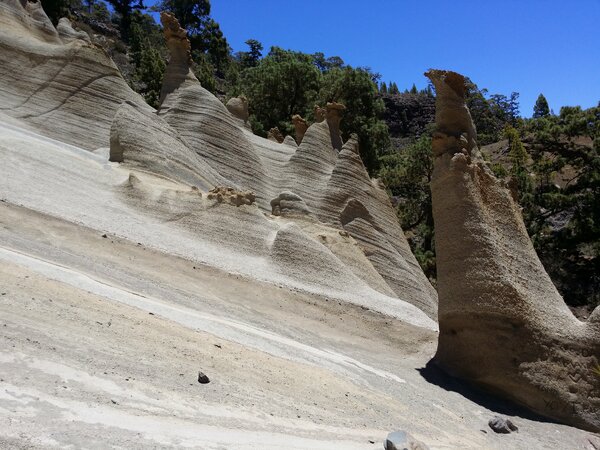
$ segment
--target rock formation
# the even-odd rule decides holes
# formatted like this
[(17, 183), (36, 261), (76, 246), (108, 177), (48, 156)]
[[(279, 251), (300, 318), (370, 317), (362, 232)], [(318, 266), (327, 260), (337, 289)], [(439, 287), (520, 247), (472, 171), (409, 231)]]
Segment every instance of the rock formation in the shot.
[(278, 127), (272, 127), (268, 132), (267, 139), (278, 143), (283, 143), (284, 139), (284, 137)]
[(227, 110), (235, 117), (246, 123), (249, 117), (248, 106), (248, 99), (244, 96), (230, 98), (226, 104)]
[(341, 150), (343, 143), (340, 132), (340, 128), (339, 128), (342, 117), (343, 111), (346, 109), (345, 106), (336, 102), (328, 102), (326, 106), (326, 120), (329, 127), (330, 131), (332, 145), (336, 150)]
[(290, 191), (284, 191), (275, 198), (271, 200), (272, 215), (277, 216), (287, 216), (302, 215), (300, 216), (310, 215), (310, 211), (302, 198)]
[[(0, 4), (0, 63), (0, 116), (41, 135), (89, 150), (103, 149), (89, 156), (95, 165), (110, 145), (104, 174), (113, 181), (104, 185), (107, 196), (118, 195), (118, 202), (146, 216), (208, 242), (209, 248), (229, 248), (218, 255), (240, 252), (254, 257), (264, 266), (255, 273), (269, 280), (292, 280), (307, 291), (330, 289), (330, 293), (359, 302), (366, 298), (382, 312), (398, 315), (400, 310), (410, 322), (434, 327), (438, 297), (411, 253), (385, 191), (369, 178), (352, 139), (344, 147), (339, 136), (340, 105), (329, 105), (329, 118), (309, 126), (299, 146), (290, 136), (280, 144), (254, 135), (243, 123), (245, 105), (233, 112), (201, 85), (190, 69), (190, 46), (185, 32), (170, 13), (161, 14), (165, 38), (171, 54), (163, 84), (158, 112), (153, 110), (129, 87), (106, 54), (72, 29), (66, 20), (61, 21), (60, 33), (50, 24), (39, 5), (10, 0)], [(299, 246), (295, 261), (282, 262), (286, 255), (279, 250), (294, 243)], [(251, 266), (238, 267), (234, 257), (225, 266), (255, 274)], [(230, 191), (209, 193), (216, 186), (227, 186)], [(314, 269), (318, 265), (331, 265), (327, 271)], [(80, 177), (74, 169), (69, 176)], [(232, 208), (238, 201), (242, 207)]]
[(327, 111), (325, 107), (321, 107), (318, 105), (314, 105), (313, 112), (315, 123), (319, 123), (325, 120), (326, 115)]
[(239, 191), (233, 188), (229, 187), (217, 186), (209, 191), (207, 198), (210, 200), (215, 200), (219, 203), (227, 203), (237, 207), (244, 205), (252, 205), (255, 200), (255, 194), (249, 191)]
[(85, 31), (77, 31), (73, 29), (71, 23), (69, 19), (62, 17), (57, 25), (56, 29), (62, 41), (66, 43), (75, 40), (80, 39), (88, 42), (92, 42), (89, 36)]
[(597, 372), (600, 356), (600, 311), (598, 307), (585, 324), (574, 317), (551, 282), (536, 254), (526, 231), (519, 208), (506, 188), (496, 179), (479, 154), (474, 126), (464, 99), (464, 77), (452, 72), (433, 70), (426, 74), (436, 86), (436, 130), (433, 141), (434, 167), (432, 190), (436, 238), (440, 336), (435, 361), (449, 373), (464, 378), (508, 397), (542, 415), (594, 431), (600, 431), (600, 377)]
[[(157, 112), (178, 135), (190, 151), (195, 152), (213, 169), (233, 186), (255, 193), (257, 206), (268, 214), (273, 211), (271, 201), (278, 198), (282, 192), (291, 191), (303, 200), (309, 213), (324, 224), (347, 231), (356, 241), (373, 266), (396, 295), (417, 306), (434, 319), (437, 313), (436, 293), (422, 272), (406, 241), (386, 192), (370, 179), (358, 154), (358, 144), (354, 138), (343, 146), (339, 130), (343, 105), (332, 103), (327, 105), (326, 119), (309, 127), (299, 146), (283, 145), (255, 136), (239, 122), (221, 102), (202, 87), (191, 71), (183, 50), (188, 46), (180, 39), (185, 31), (177, 31), (175, 19), (163, 14), (163, 20), (171, 31), (164, 36), (174, 41), (168, 47), (176, 49), (170, 60), (165, 83), (169, 87)], [(342, 222), (340, 218), (350, 201), (358, 201), (368, 213)], [(173, 80), (179, 80), (180, 85), (173, 84)]]
[(156, 115), (153, 109), (146, 105), (141, 106), (130, 102), (124, 102), (117, 112), (112, 124), (110, 140), (110, 161), (122, 162), (131, 168), (141, 168), (163, 176), (167, 178), (206, 190), (210, 189), (217, 185), (227, 183), (225, 179), (212, 169), (201, 156), (191, 151), (172, 128), (162, 119)]
[(120, 104), (127, 100), (140, 105), (144, 103), (142, 98), (131, 90), (112, 61), (103, 50), (90, 44), (86, 33), (75, 32), (64, 19), (59, 24), (60, 35), (45, 14), (40, 2), (12, 0), (0, 2), (0, 62), (2, 81), (0, 85), (0, 114), (6, 114), (33, 130), (50, 137), (91, 150), (107, 146), (112, 120)]
[(291, 120), (295, 130), (296, 141), (298, 145), (301, 143), (304, 136), (308, 128), (308, 124), (306, 120), (301, 117), (301, 116), (296, 114), (292, 116)]

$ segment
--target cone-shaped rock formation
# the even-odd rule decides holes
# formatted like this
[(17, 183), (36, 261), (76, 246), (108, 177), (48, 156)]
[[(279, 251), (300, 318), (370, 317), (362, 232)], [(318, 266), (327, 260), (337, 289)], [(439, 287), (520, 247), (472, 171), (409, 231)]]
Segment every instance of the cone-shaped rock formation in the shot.
[(464, 77), (452, 72), (433, 70), (426, 74), (436, 87), (436, 115), (437, 131), (433, 139), (434, 169), (432, 184), (433, 210), (435, 223), (440, 326), (439, 347), (434, 360), (449, 373), (477, 383), (512, 399), (543, 415), (595, 431), (600, 430), (600, 377), (596, 371), (600, 360), (600, 324), (597, 309), (587, 323), (582, 323), (574, 317), (553, 285), (538, 258), (526, 231), (519, 208), (508, 191), (494, 176), (479, 155), (474, 126), (464, 99)]

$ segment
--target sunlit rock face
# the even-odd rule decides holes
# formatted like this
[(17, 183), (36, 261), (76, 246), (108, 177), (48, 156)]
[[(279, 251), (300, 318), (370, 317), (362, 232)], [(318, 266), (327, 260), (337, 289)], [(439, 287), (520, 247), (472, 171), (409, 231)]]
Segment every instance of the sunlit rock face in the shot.
[[(158, 114), (174, 129), (193, 152), (199, 155), (222, 176), (235, 185), (255, 192), (258, 207), (271, 213), (271, 202), (287, 190), (299, 197), (311, 215), (323, 223), (350, 233), (376, 270), (395, 294), (423, 310), (432, 318), (436, 318), (436, 293), (423, 274), (410, 250), (385, 191), (369, 178), (358, 153), (358, 143), (354, 138), (344, 144), (340, 136), (339, 127), (345, 106), (331, 102), (324, 110), (324, 120), (304, 129), (305, 122), (297, 117), (300, 146), (284, 141), (273, 130), (271, 139), (266, 140), (253, 135), (243, 124), (247, 116), (247, 102), (246, 98), (230, 101), (226, 107), (200, 84), (191, 72), (187, 55), (188, 44), (181, 37), (185, 31), (176, 29), (173, 16), (163, 13), (162, 18), (168, 46), (172, 51)], [(342, 221), (341, 217), (352, 202), (361, 204), (368, 213)]]
[(439, 347), (434, 360), (451, 374), (473, 381), (527, 406), (540, 414), (591, 430), (600, 430), (600, 375), (598, 371), (600, 356), (600, 313), (597, 308), (586, 324), (574, 317), (553, 285), (538, 258), (526, 231), (519, 208), (508, 190), (494, 176), (480, 156), (476, 140), (476, 132), (464, 99), (465, 79), (455, 72), (432, 70), (426, 74), (436, 87), (436, 131), (433, 138), (434, 170), (432, 184), (433, 207), (436, 235), (436, 254), (439, 300)]
[(0, 113), (5, 114), (50, 137), (91, 150), (107, 146), (112, 120), (120, 104), (126, 100), (142, 105), (143, 100), (129, 88), (114, 63), (103, 50), (91, 44), (86, 33), (74, 31), (67, 19), (62, 19), (59, 23), (57, 32), (38, 2), (3, 0), (0, 5)]
[[(274, 136), (275, 142), (253, 135), (247, 123), (248, 103), (242, 96), (226, 105), (201, 86), (191, 70), (190, 45), (185, 32), (172, 14), (160, 14), (170, 58), (165, 74), (158, 110), (151, 109), (138, 94), (131, 90), (110, 58), (64, 18), (55, 29), (37, 2), (0, 1), (0, 115), (43, 136), (101, 154), (108, 153), (106, 174), (112, 176), (110, 170), (130, 170), (132, 176), (114, 189), (121, 202), (214, 244), (252, 255), (265, 266), (260, 275), (270, 279), (289, 280), (316, 292), (324, 287), (350, 298), (376, 301), (381, 312), (395, 310), (394, 302), (417, 323), (435, 328), (438, 296), (421, 270), (408, 245), (386, 193), (380, 183), (369, 178), (360, 158), (355, 138), (344, 143), (338, 130), (345, 106), (331, 103), (316, 115), (318, 122), (310, 125), (296, 118), (299, 146), (292, 137)], [(273, 215), (272, 201), (278, 202), (280, 216)], [(290, 260), (283, 263), (284, 249), (289, 250)], [(250, 273), (254, 269), (244, 266), (239, 269)]]

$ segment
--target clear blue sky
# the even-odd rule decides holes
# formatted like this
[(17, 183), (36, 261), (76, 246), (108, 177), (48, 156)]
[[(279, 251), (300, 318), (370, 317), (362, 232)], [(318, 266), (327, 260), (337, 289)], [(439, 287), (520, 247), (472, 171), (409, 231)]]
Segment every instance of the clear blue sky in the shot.
[(520, 92), (521, 114), (530, 117), (536, 97), (543, 92), (556, 113), (562, 105), (596, 106), (600, 100), (600, 0), (504, 0), (432, 0), (424, 1), (390, 0), (370, 1), (348, 0), (308, 0), (300, 1), (274, 0), (212, 0), (212, 15), (219, 23), (233, 50), (246, 50), (245, 41), (250, 38), (258, 39), (267, 50), (273, 45), (309, 53), (321, 51), (327, 56), (339, 56), (352, 66), (368, 66), (380, 73), (385, 81), (395, 81), (401, 89), (410, 88), (413, 82), (421, 89), (427, 85), (422, 73), (429, 68), (451, 69), (468, 76), (481, 87), (488, 88), (490, 92), (508, 95), (513, 91)]

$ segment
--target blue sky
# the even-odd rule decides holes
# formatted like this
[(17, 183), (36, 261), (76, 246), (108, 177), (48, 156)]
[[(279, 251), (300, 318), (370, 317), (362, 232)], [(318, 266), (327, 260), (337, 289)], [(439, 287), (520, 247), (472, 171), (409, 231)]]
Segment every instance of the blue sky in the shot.
[(258, 39), (267, 50), (273, 45), (310, 53), (320, 51), (329, 56), (337, 55), (353, 66), (367, 66), (382, 74), (383, 80), (396, 82), (401, 89), (410, 88), (414, 82), (420, 88), (427, 86), (423, 73), (429, 68), (451, 69), (468, 76), (481, 87), (488, 88), (490, 92), (508, 95), (513, 91), (520, 92), (521, 114), (530, 117), (536, 97), (543, 92), (556, 113), (562, 105), (596, 106), (600, 100), (600, 0), (543, 1), (539, 0), (503, 1), (445, 0), (412, 1), (400, 0), (360, 1), (356, 0), (306, 0), (302, 1), (268, 0), (212, 0), (212, 15), (218, 22), (234, 51), (246, 50), (245, 41), (250, 38)]

